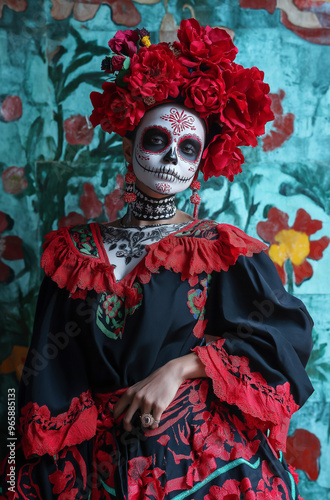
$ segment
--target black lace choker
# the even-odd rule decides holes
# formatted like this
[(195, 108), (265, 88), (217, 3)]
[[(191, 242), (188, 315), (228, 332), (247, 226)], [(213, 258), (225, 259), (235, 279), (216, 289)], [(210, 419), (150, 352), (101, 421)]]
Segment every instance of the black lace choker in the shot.
[(168, 196), (163, 198), (154, 198), (147, 195), (141, 191), (135, 186), (136, 200), (131, 204), (132, 213), (136, 219), (146, 221), (155, 221), (169, 219), (173, 217), (176, 212), (175, 199), (175, 195)]

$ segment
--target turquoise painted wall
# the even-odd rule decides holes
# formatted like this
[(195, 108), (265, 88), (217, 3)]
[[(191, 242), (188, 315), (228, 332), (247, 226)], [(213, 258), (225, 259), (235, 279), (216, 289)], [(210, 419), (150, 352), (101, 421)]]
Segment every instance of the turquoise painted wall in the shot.
[[(237, 62), (247, 67), (255, 65), (263, 69), (273, 95), (273, 110), (276, 117), (256, 149), (245, 149), (246, 164), (234, 184), (218, 178), (203, 185), (200, 215), (235, 225), (270, 244), (270, 253), (290, 291), (305, 302), (315, 320), (314, 338), (315, 346), (308, 369), (316, 390), (304, 407), (293, 418), (289, 434), (287, 459), (300, 469), (301, 495), (307, 500), (324, 500), (330, 498), (330, 378), (330, 328), (329, 285), (330, 251), (328, 247), (330, 231), (330, 150), (330, 92), (330, 2), (302, 0), (194, 0), (184, 9), (185, 1), (129, 0), (78, 1), (60, 0), (0, 0), (0, 52), (1, 56), (0, 125), (0, 282), (1, 304), (0, 365), (1, 409), (0, 420), (2, 451), (5, 447), (7, 416), (7, 388), (17, 386), (31, 336), (35, 304), (41, 277), (39, 266), (43, 236), (49, 231), (63, 225), (87, 220), (109, 221), (124, 213), (122, 198), (123, 177), (125, 170), (119, 138), (89, 128), (88, 117), (91, 112), (89, 92), (100, 88), (105, 75), (99, 71), (102, 58), (108, 53), (107, 43), (117, 30), (135, 26), (150, 29), (152, 42), (166, 39), (181, 19), (195, 16), (201, 24), (225, 26), (234, 31), (238, 51)], [(188, 192), (179, 198), (179, 208), (189, 211)]]

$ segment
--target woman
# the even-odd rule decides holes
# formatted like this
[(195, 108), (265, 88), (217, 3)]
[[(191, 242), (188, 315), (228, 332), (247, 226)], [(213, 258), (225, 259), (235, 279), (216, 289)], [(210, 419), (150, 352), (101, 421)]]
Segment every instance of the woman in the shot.
[(311, 349), (311, 319), (301, 301), (287, 294), (271, 261), (262, 251), (266, 246), (232, 226), (195, 218), (175, 208), (174, 195), (189, 187), (193, 190), (192, 204), (199, 205), (198, 168), (206, 179), (212, 175), (224, 175), (232, 180), (244, 159), (238, 146), (255, 143), (271, 116), (268, 88), (256, 67), (248, 71), (232, 62), (237, 51), (225, 31), (200, 27), (196, 20), (182, 21), (178, 35), (180, 42), (150, 46), (146, 30), (118, 32), (109, 44), (114, 53), (102, 63), (108, 73), (118, 72), (115, 81), (103, 85), (104, 94), (92, 93), (92, 125), (123, 135), (123, 152), (128, 164), (126, 199), (130, 206), (123, 219), (107, 224), (90, 224), (61, 229), (47, 235), (42, 262), (46, 275), (41, 288), (32, 343), (23, 372), (19, 396), (21, 442), (17, 449), (17, 484), (14, 499), (171, 499), (206, 500), (230, 498), (263, 499), (297, 499), (296, 482), (283, 457), (290, 416), (305, 402), (313, 390), (304, 368)]

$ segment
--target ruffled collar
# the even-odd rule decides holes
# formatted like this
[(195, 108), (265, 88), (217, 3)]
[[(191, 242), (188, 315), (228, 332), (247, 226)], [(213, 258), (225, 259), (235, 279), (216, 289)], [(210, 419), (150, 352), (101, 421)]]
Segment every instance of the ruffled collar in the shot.
[(45, 238), (44, 249), (41, 262), (46, 274), (61, 288), (65, 288), (69, 291), (72, 298), (85, 298), (89, 290), (94, 290), (98, 293), (107, 292), (124, 297), (129, 301), (136, 293), (136, 289), (132, 286), (137, 279), (141, 284), (146, 284), (150, 281), (152, 274), (157, 274), (163, 268), (180, 274), (182, 280), (188, 280), (192, 286), (197, 283), (199, 274), (203, 272), (210, 273), (214, 271), (226, 271), (233, 265), (241, 254), (248, 257), (265, 249), (265, 244), (247, 235), (239, 229), (233, 226), (208, 220), (193, 221), (181, 230), (177, 231), (146, 247), (146, 255), (124, 278), (117, 282), (114, 275), (114, 269), (108, 259), (102, 240), (99, 224), (93, 223), (65, 228), (50, 232)]

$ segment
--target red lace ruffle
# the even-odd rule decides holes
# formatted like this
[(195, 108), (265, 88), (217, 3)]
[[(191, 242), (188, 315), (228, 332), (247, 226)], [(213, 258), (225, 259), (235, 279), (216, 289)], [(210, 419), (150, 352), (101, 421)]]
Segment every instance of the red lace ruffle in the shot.
[(109, 266), (103, 257), (91, 258), (80, 253), (75, 247), (72, 241), (67, 227), (48, 233), (45, 238), (46, 240), (43, 246), (44, 250), (41, 260), (41, 267), (44, 268), (46, 275), (50, 277), (61, 288), (66, 288), (70, 293), (73, 298), (85, 298), (88, 290), (94, 290), (99, 293), (110, 289), (111, 285), (111, 277), (109, 273)]
[(43, 455), (47, 453), (50, 455), (55, 455), (66, 446), (70, 446), (78, 444), (93, 437), (96, 433), (97, 421), (97, 409), (91, 396), (90, 390), (77, 397), (73, 398), (68, 411), (52, 418), (50, 411), (46, 405), (40, 407), (37, 403), (30, 402), (22, 408), (19, 426), (19, 430), (22, 437), (22, 446), (26, 458), (30, 458), (34, 455)]
[[(186, 235), (178, 236), (174, 233), (153, 244), (146, 247), (147, 253), (144, 259), (124, 278), (117, 283), (114, 277), (113, 269), (109, 264), (104, 251), (100, 251), (101, 257), (96, 258), (83, 255), (74, 245), (69, 234), (69, 228), (65, 228), (49, 233), (46, 237), (41, 264), (46, 274), (62, 288), (66, 288), (73, 298), (85, 298), (88, 290), (94, 290), (98, 293), (108, 291), (120, 296), (130, 296), (138, 291), (131, 288), (136, 278), (142, 283), (149, 283), (152, 273), (157, 273), (161, 267), (181, 274), (181, 280), (192, 279), (202, 272), (225, 271), (234, 264), (240, 255), (250, 256), (261, 251), (267, 247), (260, 241), (248, 236), (242, 231), (230, 225), (214, 223), (213, 228), (217, 229), (218, 237), (214, 239)], [(97, 224), (90, 224), (91, 229), (99, 249), (103, 249), (101, 238)], [(202, 225), (205, 221), (195, 221), (185, 229)]]
[(205, 366), (206, 375), (212, 379), (214, 393), (220, 400), (236, 406), (241, 410), (250, 428), (258, 428), (265, 432), (270, 429), (269, 440), (274, 449), (285, 451), (288, 429), (291, 415), (300, 408), (295, 402), (291, 393), (289, 381), (274, 388), (268, 385), (260, 373), (250, 371), (249, 358), (229, 355), (223, 347), (226, 339), (220, 339), (205, 346), (198, 346), (192, 349), (198, 356)]

